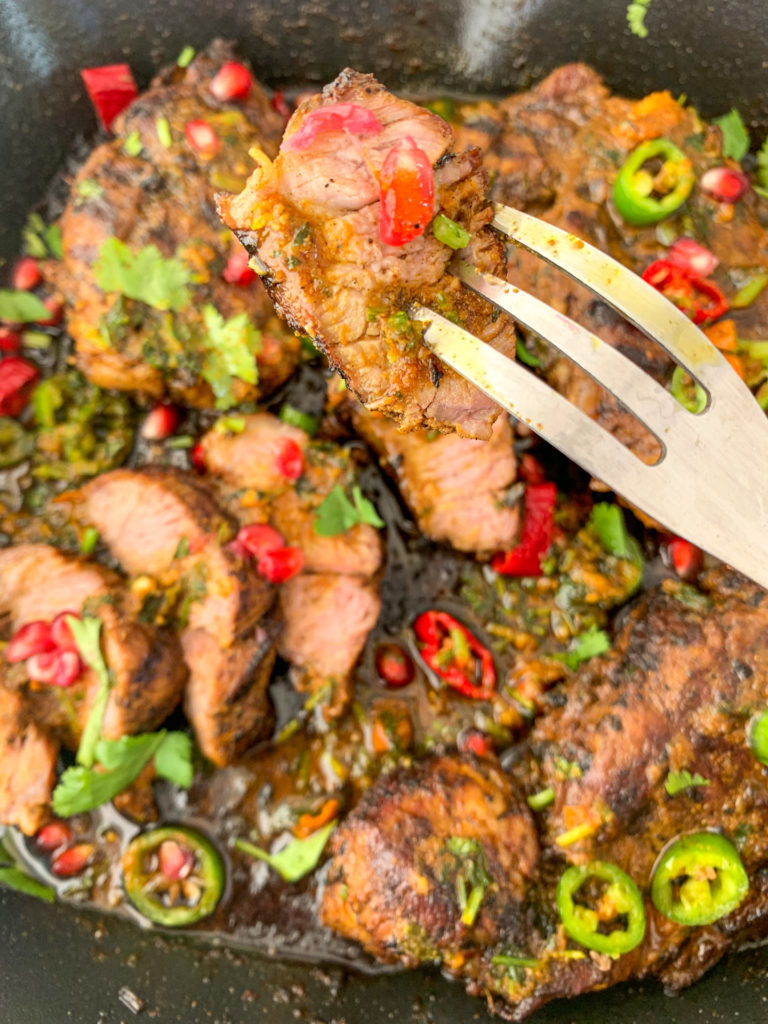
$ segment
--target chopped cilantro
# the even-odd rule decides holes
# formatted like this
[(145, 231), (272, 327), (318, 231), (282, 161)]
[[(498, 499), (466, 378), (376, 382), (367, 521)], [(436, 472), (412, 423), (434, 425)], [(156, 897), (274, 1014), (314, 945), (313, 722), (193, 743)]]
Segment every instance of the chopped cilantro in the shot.
[(235, 848), (244, 853), (264, 861), (277, 872), (287, 882), (296, 882), (313, 870), (318, 863), (329, 838), (336, 825), (335, 820), (304, 838), (293, 840), (276, 853), (271, 854), (248, 842), (239, 839), (234, 842)]
[(183, 69), (188, 67), (195, 55), (195, 48), (190, 45), (184, 46), (177, 59), (177, 66)]
[(724, 157), (729, 157), (737, 161), (741, 161), (749, 150), (750, 140), (749, 135), (740, 113), (733, 107), (727, 114), (713, 119), (715, 124), (720, 127), (723, 139), (722, 152)]
[(300, 246), (308, 240), (311, 236), (311, 226), (308, 221), (300, 226), (295, 233), (292, 240), (292, 246), (296, 247)]
[(182, 559), (188, 556), (190, 552), (189, 544), (186, 535), (183, 535), (179, 541), (175, 550), (173, 558), (175, 560)]
[(326, 497), (315, 512), (314, 531), (320, 536), (335, 536), (345, 532), (358, 524), (365, 523), (378, 528), (382, 528), (385, 524), (378, 514), (374, 504), (364, 496), (358, 484), (352, 487), (352, 501), (348, 498), (343, 488), (337, 484)]
[(609, 503), (598, 503), (593, 508), (589, 519), (588, 526), (608, 553), (616, 557), (629, 560), (638, 565), (642, 565), (642, 555), (638, 542), (627, 532), (623, 511), (618, 505)]
[(123, 145), (123, 149), (126, 154), (133, 157), (139, 156), (143, 150), (143, 146), (140, 134), (138, 130), (133, 130), (127, 137)]
[(667, 792), (671, 797), (690, 788), (701, 787), (705, 787), (710, 785), (710, 781), (697, 773), (692, 775), (687, 769), (680, 771), (670, 771), (667, 778), (665, 786)]
[(607, 652), (611, 646), (609, 636), (605, 631), (594, 626), (575, 638), (567, 652), (554, 655), (556, 659), (564, 662), (570, 669), (575, 670), (579, 665), (593, 657)]
[(76, 205), (86, 201), (100, 198), (104, 191), (102, 186), (96, 181), (92, 179), (87, 178), (79, 180), (75, 188), (76, 196)]
[(646, 38), (648, 35), (648, 30), (645, 24), (645, 19), (647, 12), (652, 0), (634, 0), (628, 4), (626, 11), (626, 17), (631, 32), (640, 38)]
[(58, 224), (46, 225), (39, 213), (33, 212), (28, 217), (23, 232), (23, 243), (25, 252), (36, 259), (44, 259), (50, 255), (57, 259), (61, 259), (63, 255), (62, 247), (61, 232)]
[(489, 873), (484, 851), (476, 839), (453, 836), (447, 839), (444, 848), (445, 852), (453, 858), (457, 865), (455, 876), (456, 897), (459, 908), (462, 912), (461, 922), (469, 928), (473, 925), (487, 889), (494, 881)]
[(201, 373), (202, 377), (210, 384), (216, 398), (216, 408), (229, 409), (235, 402), (232, 386), (233, 377), (254, 385), (257, 379), (256, 353), (260, 350), (261, 334), (251, 323), (246, 312), (239, 314), (225, 321), (223, 317), (213, 305), (208, 304), (202, 309), (207, 336), (205, 340), (206, 353)]
[(217, 433), (224, 434), (239, 434), (243, 433), (246, 427), (246, 421), (244, 417), (240, 416), (223, 416), (218, 419), (214, 425), (214, 429)]
[(50, 318), (50, 312), (39, 297), (32, 292), (0, 289), (0, 320), (12, 323), (27, 323)]
[(179, 310), (188, 304), (190, 275), (188, 268), (179, 259), (163, 257), (155, 245), (147, 245), (134, 254), (127, 245), (118, 238), (111, 237), (102, 244), (94, 269), (97, 283), (104, 292), (116, 292), (159, 310)]

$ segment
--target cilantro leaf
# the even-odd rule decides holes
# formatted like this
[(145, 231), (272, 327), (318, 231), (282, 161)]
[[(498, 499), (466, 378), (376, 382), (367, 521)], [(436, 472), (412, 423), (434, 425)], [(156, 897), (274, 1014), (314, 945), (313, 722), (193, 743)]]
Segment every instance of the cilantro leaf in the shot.
[(648, 30), (645, 24), (645, 19), (651, 0), (634, 0), (628, 4), (626, 11), (626, 17), (631, 32), (640, 38), (646, 38), (648, 35)]
[(587, 525), (598, 539), (607, 553), (616, 557), (628, 560), (639, 566), (643, 563), (642, 553), (638, 542), (627, 531), (623, 511), (618, 505), (606, 502), (594, 505)]
[(169, 780), (185, 790), (191, 786), (194, 773), (192, 759), (192, 742), (190, 736), (183, 732), (167, 732), (155, 753), (155, 769), (158, 775)]
[(35, 880), (15, 866), (2, 866), (0, 870), (0, 885), (41, 899), (48, 903), (54, 903), (56, 894), (54, 889)]
[(575, 638), (568, 651), (554, 656), (557, 660), (564, 662), (570, 669), (575, 670), (579, 665), (595, 656), (605, 653), (610, 649), (611, 645), (609, 635), (604, 631), (594, 626)]
[(100, 183), (93, 179), (85, 178), (77, 182), (75, 189), (77, 196), (74, 204), (78, 206), (87, 201), (100, 198), (104, 190)]
[(710, 785), (710, 781), (697, 773), (693, 775), (687, 770), (680, 771), (670, 771), (667, 778), (665, 786), (667, 792), (671, 797), (690, 788), (699, 787), (705, 787)]
[(134, 782), (146, 764), (154, 756), (156, 773), (187, 789), (192, 780), (191, 741), (184, 733), (169, 733), (162, 730), (158, 732), (121, 737), (116, 740), (98, 739), (94, 749), (94, 759), (103, 770), (79, 765), (66, 769), (53, 793), (52, 804), (56, 813), (64, 817), (90, 810), (111, 800)]
[(713, 119), (714, 123), (720, 127), (723, 137), (722, 152), (724, 157), (730, 157), (737, 161), (741, 161), (749, 150), (750, 138), (740, 113), (733, 107), (727, 114)]
[(315, 512), (314, 531), (318, 536), (334, 536), (346, 532), (354, 526), (363, 523), (379, 528), (385, 525), (372, 502), (364, 496), (360, 487), (355, 484), (352, 489), (352, 501), (348, 498), (343, 488), (337, 484), (329, 493)]
[(211, 303), (203, 307), (203, 318), (207, 334), (204, 344), (207, 349), (201, 372), (202, 377), (210, 384), (216, 398), (216, 408), (229, 409), (235, 402), (232, 386), (232, 378), (238, 378), (249, 384), (256, 384), (258, 377), (255, 357), (261, 346), (261, 334), (251, 323), (246, 312), (239, 314), (225, 321), (221, 314)]
[(102, 244), (97, 262), (94, 267), (97, 284), (104, 292), (118, 292), (129, 298), (142, 302), (161, 311), (170, 310), (178, 311), (188, 304), (190, 299), (188, 287), (191, 275), (188, 269), (179, 259), (163, 257), (155, 245), (147, 245), (134, 254), (127, 245), (118, 238), (111, 237)]
[(78, 764), (87, 768), (93, 764), (95, 750), (101, 731), (102, 724), (111, 688), (111, 681), (108, 668), (101, 651), (100, 638), (102, 624), (100, 619), (92, 616), (86, 616), (82, 619), (69, 615), (67, 621), (80, 654), (88, 666), (96, 673), (99, 683), (99, 688), (82, 735), (76, 758)]
[(248, 842), (236, 839), (234, 846), (242, 852), (264, 861), (277, 872), (287, 882), (297, 881), (313, 870), (319, 861), (331, 833), (336, 826), (335, 820), (302, 839), (295, 839), (275, 854), (271, 854)]
[(25, 252), (36, 259), (45, 259), (50, 255), (57, 259), (62, 259), (61, 231), (58, 224), (47, 225), (39, 213), (34, 212), (29, 214), (23, 232), (23, 244)]
[(0, 289), (0, 319), (12, 323), (24, 324), (41, 320), (49, 319), (51, 314), (40, 298), (32, 292)]

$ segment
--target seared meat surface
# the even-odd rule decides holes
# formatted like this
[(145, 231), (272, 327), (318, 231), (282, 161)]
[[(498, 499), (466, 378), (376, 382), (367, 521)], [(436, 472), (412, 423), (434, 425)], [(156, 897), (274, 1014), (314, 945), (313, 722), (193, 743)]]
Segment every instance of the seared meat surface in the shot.
[[(411, 965), (433, 960), (460, 965), (470, 952), (496, 942), (507, 918), (519, 916), (527, 887), (537, 868), (538, 844), (530, 813), (522, 797), (501, 770), (448, 757), (438, 757), (384, 777), (367, 794), (333, 837), (331, 866), (321, 908), (323, 922), (360, 942), (379, 959)], [(482, 890), (484, 898), (475, 916), (466, 907), (474, 886)]]
[[(315, 690), (330, 685), (333, 691), (328, 712), (337, 715), (345, 708), (352, 694), (350, 676), (382, 607), (377, 586), (372, 580), (382, 563), (382, 545), (376, 528), (363, 522), (329, 536), (318, 532), (315, 519), (323, 502), (336, 487), (348, 494), (356, 481), (349, 451), (333, 444), (312, 442), (306, 433), (267, 414), (243, 416), (243, 430), (231, 435), (212, 429), (201, 441), (207, 467), (223, 481), (233, 513), (244, 523), (267, 523), (278, 530), (287, 545), (299, 548), (302, 554), (302, 571), (280, 585), (278, 602), (285, 623), (277, 645), (280, 654), (294, 665), (294, 683), (301, 689)], [(287, 444), (301, 453), (301, 475), (295, 480), (288, 479), (280, 468)]]
[(185, 695), (185, 708), (204, 754), (217, 765), (227, 763), (269, 732), (272, 719), (265, 691), (273, 659), (274, 628), (259, 625), (275, 598), (271, 586), (244, 561), (243, 557), (224, 545), (236, 532), (233, 522), (205, 489), (189, 475), (163, 470), (119, 470), (100, 476), (83, 488), (82, 518), (97, 527), (105, 543), (128, 573), (144, 577), (150, 593), (157, 589), (177, 594), (178, 604), (174, 614), (190, 675)]
[(488, 553), (513, 546), (518, 533), (519, 513), (515, 499), (510, 500), (509, 492), (516, 479), (516, 462), (509, 419), (503, 414), (495, 423), (489, 440), (483, 441), (422, 430), (403, 433), (384, 415), (369, 412), (353, 398), (347, 405), (355, 431), (371, 445), (383, 465), (395, 477), (403, 498), (415, 517), (421, 531), (434, 540), (447, 542), (458, 550), (481, 553)]
[(16, 825), (25, 835), (33, 835), (48, 815), (50, 800), (54, 782), (58, 745), (39, 726), (31, 716), (20, 694), (0, 686), (0, 825)]
[[(415, 299), (446, 313), (508, 355), (515, 351), (514, 327), (506, 317), (491, 318), (487, 305), (462, 287), (447, 268), (454, 251), (434, 236), (430, 227), (401, 246), (385, 244), (380, 237), (381, 207), (378, 179), (388, 155), (402, 140), (412, 140), (434, 172), (434, 213), (443, 213), (471, 235), (463, 254), (482, 268), (503, 276), (505, 264), (501, 243), (487, 226), (492, 214), (485, 197), (486, 183), (477, 151), (456, 152), (449, 124), (428, 110), (389, 94), (373, 77), (346, 70), (318, 96), (303, 102), (288, 124), (282, 150), (274, 164), (262, 163), (239, 196), (219, 196), (219, 213), (266, 269), (264, 280), (278, 310), (294, 328), (311, 336), (366, 406), (397, 420), (405, 430), (426, 426), (486, 439), (498, 411), (492, 402), (432, 356), (421, 342), (421, 327), (406, 316), (407, 305)], [(320, 111), (335, 104), (352, 104), (375, 118), (381, 129), (356, 140), (340, 129), (322, 132), (298, 152), (287, 144)]]
[[(114, 680), (104, 717), (103, 732), (108, 739), (156, 729), (178, 705), (186, 676), (177, 639), (169, 632), (137, 621), (139, 606), (116, 575), (103, 567), (70, 558), (47, 545), (19, 545), (0, 550), (0, 614), (8, 613), (12, 632), (33, 621), (50, 621), (63, 612), (96, 616), (102, 621), (102, 652)], [(35, 718), (70, 748), (76, 749), (100, 687), (96, 676), (89, 668), (72, 686), (61, 688), (29, 681), (24, 664), (10, 665), (0, 658), (0, 680), (5, 687), (20, 691)]]
[[(76, 341), (78, 367), (98, 386), (138, 392), (157, 398), (165, 395), (191, 406), (230, 405), (269, 393), (292, 373), (298, 357), (299, 341), (280, 324), (259, 281), (242, 285), (228, 282), (223, 275), (236, 248), (222, 230), (213, 208), (212, 191), (245, 181), (248, 165), (247, 151), (256, 138), (267, 151), (275, 152), (282, 124), (260, 86), (254, 82), (246, 100), (221, 104), (210, 92), (210, 82), (222, 63), (233, 58), (232, 46), (217, 41), (187, 67), (163, 72), (114, 124), (115, 138), (97, 147), (76, 176), (61, 223), (64, 261), (51, 267), (51, 279), (66, 301), (68, 330)], [(156, 306), (102, 286), (98, 269), (105, 245), (111, 238), (125, 244), (133, 255), (155, 245), (164, 258), (181, 260), (190, 286), (187, 299), (177, 308), (159, 302)], [(198, 152), (185, 137), (186, 125), (205, 121), (220, 139), (217, 153)], [(231, 367), (222, 369), (216, 345), (233, 345), (247, 348), (253, 374)], [(238, 317), (226, 341), (212, 336), (211, 323), (219, 314), (226, 322)], [(144, 271), (146, 285), (163, 273), (156, 263)]]

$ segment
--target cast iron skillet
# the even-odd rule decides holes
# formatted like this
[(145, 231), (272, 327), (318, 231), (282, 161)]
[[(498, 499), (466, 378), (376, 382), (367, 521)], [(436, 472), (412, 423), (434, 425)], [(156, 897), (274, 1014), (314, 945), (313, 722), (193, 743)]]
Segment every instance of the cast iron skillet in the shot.
[[(713, 0), (682, 4), (675, 0), (654, 0), (647, 17), (650, 38), (641, 41), (626, 31), (625, 0), (219, 0), (9, 0), (0, 0), (0, 258), (12, 258), (27, 210), (39, 200), (76, 136), (93, 131), (93, 118), (76, 73), (80, 66), (129, 61), (142, 85), (159, 65), (174, 58), (185, 44), (201, 46), (216, 34), (238, 39), (260, 78), (271, 85), (330, 80), (345, 64), (376, 73), (390, 87), (416, 91), (503, 92), (527, 86), (561, 63), (576, 59), (592, 63), (615, 89), (635, 96), (659, 87), (686, 94), (706, 116), (737, 106), (761, 140), (768, 123), (768, 78), (764, 67), (768, 38), (768, 5), (762, 0)], [(484, 1019), (483, 1005), (434, 975), (419, 973), (344, 979), (339, 972), (199, 949), (144, 933), (122, 921), (100, 918), (5, 892), (0, 895), (0, 1024), (110, 1024), (133, 1019), (128, 990), (142, 1002), (141, 1016), (163, 1022), (239, 1024), (249, 1021), (367, 1024), (387, 1020), (441, 1024)], [(768, 991), (768, 953), (758, 950), (733, 958), (672, 1002), (654, 985), (622, 987), (546, 1007), (535, 1016), (536, 1024), (653, 1024), (698, 1024), (737, 1019), (749, 1024), (763, 1018)]]

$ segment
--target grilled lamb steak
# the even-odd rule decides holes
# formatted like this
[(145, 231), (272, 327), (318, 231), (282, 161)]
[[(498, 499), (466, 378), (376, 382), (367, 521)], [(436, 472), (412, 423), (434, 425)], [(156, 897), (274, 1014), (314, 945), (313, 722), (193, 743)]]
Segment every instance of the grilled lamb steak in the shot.
[[(402, 245), (385, 244), (380, 235), (382, 212), (378, 182), (389, 154), (405, 139), (416, 145), (434, 174), (434, 214), (443, 213), (470, 234), (464, 255), (482, 268), (504, 276), (503, 245), (487, 226), (491, 216), (478, 150), (456, 152), (450, 126), (439, 116), (387, 92), (373, 77), (347, 69), (319, 95), (304, 102), (290, 120), (278, 160), (261, 164), (240, 196), (218, 196), (221, 217), (265, 267), (264, 281), (279, 311), (294, 328), (311, 336), (364, 404), (395, 419), (407, 430), (425, 426), (486, 439), (499, 410), (490, 400), (433, 357), (421, 342), (421, 328), (403, 312), (413, 300), (434, 306), (507, 354), (515, 354), (514, 327), (507, 317), (492, 317), (487, 304), (462, 287), (447, 268), (454, 250), (436, 238), (430, 226)], [(341, 103), (363, 111), (380, 126), (376, 134), (355, 138), (341, 129), (324, 131), (298, 152), (290, 140), (311, 125), (313, 116)]]

